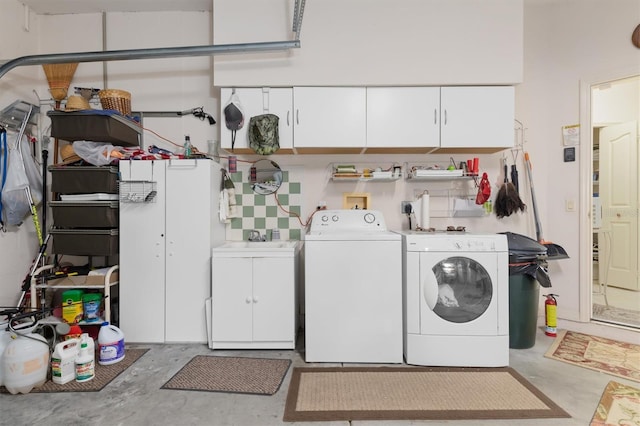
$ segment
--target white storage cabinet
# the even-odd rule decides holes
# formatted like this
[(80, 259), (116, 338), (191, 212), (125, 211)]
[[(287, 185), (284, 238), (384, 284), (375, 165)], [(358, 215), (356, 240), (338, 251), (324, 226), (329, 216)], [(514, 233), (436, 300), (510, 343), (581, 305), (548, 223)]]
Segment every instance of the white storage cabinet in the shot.
[[(218, 196), (221, 178), (220, 164), (207, 159), (184, 159), (186, 160), (120, 161), (121, 186), (120, 191), (120, 279), (121, 283), (120, 312), (120, 326), (129, 342), (207, 342), (205, 300), (210, 297), (210, 255), (213, 245), (224, 241), (224, 227), (217, 219)], [(150, 198), (145, 183), (155, 183), (155, 196)]]
[(441, 114), (440, 118), (441, 126), (441, 148), (508, 148), (514, 145), (514, 115), (515, 105), (514, 86), (494, 86), (470, 87), (460, 86), (458, 87), (441, 87)]
[(224, 255), (219, 256), (214, 253), (212, 260), (212, 322), (211, 349), (294, 349), (296, 333), (296, 255), (256, 257), (236, 257)]
[(294, 105), (294, 146), (296, 150), (308, 148), (335, 149), (365, 149), (367, 139), (366, 114), (366, 87), (293, 87)]
[(229, 151), (232, 147), (232, 132), (226, 126), (224, 122), (224, 110), (234, 90), (239, 99), (245, 118), (243, 127), (237, 131), (234, 146), (233, 152), (244, 153), (254, 153), (249, 144), (248, 135), (250, 117), (268, 113), (277, 115), (279, 119), (278, 127), (280, 150), (276, 153), (290, 153), (293, 147), (293, 91), (292, 87), (286, 88), (252, 87), (254, 88), (221, 88), (221, 123), (220, 127), (221, 137), (221, 147)]
[(366, 148), (436, 148), (440, 146), (440, 87), (367, 87), (367, 135)]

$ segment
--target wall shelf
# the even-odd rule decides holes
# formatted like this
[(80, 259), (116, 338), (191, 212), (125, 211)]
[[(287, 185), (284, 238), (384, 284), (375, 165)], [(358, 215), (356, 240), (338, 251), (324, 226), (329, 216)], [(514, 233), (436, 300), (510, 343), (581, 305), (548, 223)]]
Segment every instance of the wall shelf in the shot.
[(390, 167), (371, 164), (344, 164), (330, 163), (331, 176), (331, 180), (335, 182), (352, 182), (356, 181), (365, 182), (393, 182), (401, 179), (403, 175), (401, 166), (394, 163)]

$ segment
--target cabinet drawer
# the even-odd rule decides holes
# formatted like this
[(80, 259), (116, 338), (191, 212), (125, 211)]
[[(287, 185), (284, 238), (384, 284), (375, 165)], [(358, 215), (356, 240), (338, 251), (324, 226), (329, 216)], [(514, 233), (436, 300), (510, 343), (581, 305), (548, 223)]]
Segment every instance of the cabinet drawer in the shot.
[(53, 238), (53, 253), (57, 254), (105, 256), (117, 254), (119, 245), (119, 233), (117, 229), (52, 229), (50, 232)]
[(52, 201), (50, 205), (52, 209), (54, 223), (56, 227), (63, 228), (111, 228), (118, 227), (119, 221), (119, 205), (118, 201), (98, 201), (88, 202)]
[(118, 166), (79, 166), (53, 165), (48, 168), (52, 175), (51, 191), (56, 193), (67, 194), (94, 193), (107, 193), (118, 194)]

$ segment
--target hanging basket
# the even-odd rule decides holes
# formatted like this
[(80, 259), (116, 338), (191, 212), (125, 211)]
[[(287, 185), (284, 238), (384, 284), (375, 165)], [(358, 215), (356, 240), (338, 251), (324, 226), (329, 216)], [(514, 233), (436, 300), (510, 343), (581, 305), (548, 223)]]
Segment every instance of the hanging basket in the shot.
[(123, 115), (131, 115), (131, 94), (127, 91), (116, 89), (105, 89), (99, 91), (98, 94), (103, 109), (115, 110), (119, 112)]
[(60, 101), (66, 98), (69, 86), (78, 66), (78, 63), (64, 63), (62, 64), (46, 64), (42, 65), (47, 79), (52, 98), (57, 101)]

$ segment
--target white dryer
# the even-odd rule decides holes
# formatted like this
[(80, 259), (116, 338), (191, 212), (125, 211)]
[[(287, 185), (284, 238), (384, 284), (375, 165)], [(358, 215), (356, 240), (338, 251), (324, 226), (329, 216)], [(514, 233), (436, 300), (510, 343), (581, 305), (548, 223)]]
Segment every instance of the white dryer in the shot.
[(370, 210), (326, 210), (315, 213), (309, 232), (305, 236), (305, 361), (310, 362), (363, 363), (403, 363), (402, 340), (402, 235), (387, 230), (382, 212)]
[(509, 365), (509, 299), (508, 276), (508, 245), (506, 236), (501, 234), (472, 234), (456, 232), (443, 232), (427, 233), (418, 231), (405, 233), (403, 239), (404, 264), (403, 283), (405, 319), (404, 355), (408, 364), (435, 366), (497, 367)]

